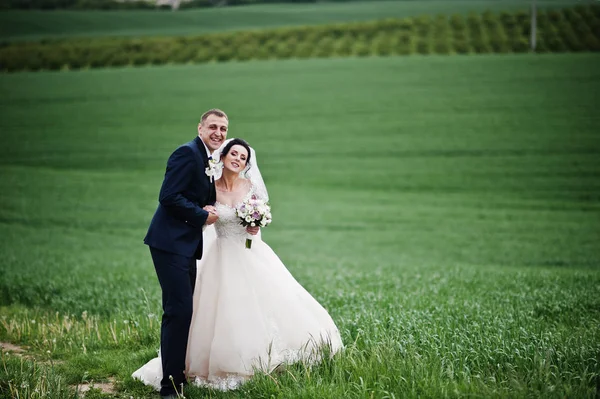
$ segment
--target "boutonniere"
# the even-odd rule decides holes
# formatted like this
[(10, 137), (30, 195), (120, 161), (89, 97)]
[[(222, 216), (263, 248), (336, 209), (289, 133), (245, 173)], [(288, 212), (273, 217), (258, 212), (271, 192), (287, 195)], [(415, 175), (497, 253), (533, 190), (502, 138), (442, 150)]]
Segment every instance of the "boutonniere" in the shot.
[(214, 177), (218, 172), (220, 170), (220, 166), (222, 165), (220, 161), (215, 159), (211, 157), (210, 159), (209, 157), (208, 165), (205, 170), (206, 175), (210, 178), (210, 182), (212, 183), (214, 179)]

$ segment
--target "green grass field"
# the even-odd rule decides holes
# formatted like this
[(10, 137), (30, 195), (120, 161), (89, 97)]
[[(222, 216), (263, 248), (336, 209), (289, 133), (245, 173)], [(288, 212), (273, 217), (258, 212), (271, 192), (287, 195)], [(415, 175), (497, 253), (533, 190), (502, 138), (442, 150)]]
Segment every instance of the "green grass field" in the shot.
[[(530, 2), (525, 0), (428, 0), (418, 1), (373, 1), (342, 3), (298, 4), (279, 4), (186, 10), (177, 12), (139, 11), (11, 11), (0, 12), (0, 40), (33, 40), (58, 37), (88, 36), (92, 37), (107, 36), (146, 36), (191, 35), (223, 31), (257, 29), (285, 26), (309, 25), (368, 20), (419, 15), (443, 14), (510, 10), (527, 10), (530, 6)], [(539, 0), (537, 5), (541, 8), (573, 6), (573, 2), (568, 0)]]
[[(231, 115), (230, 137), (245, 137), (255, 148), (270, 192), (274, 221), (263, 235), (298, 280), (333, 314), (347, 348), (343, 354), (313, 369), (297, 365), (274, 377), (258, 376), (240, 391), (224, 394), (192, 388), (185, 397), (271, 398), (530, 397), (597, 398), (600, 381), (600, 122), (596, 107), (600, 85), (599, 54), (415, 57), (259, 62), (0, 75), (0, 126), (3, 142), (0, 153), (0, 340), (25, 346), (36, 362), (4, 354), (0, 360), (0, 397), (34, 397), (35, 388), (54, 398), (74, 397), (65, 387), (87, 381), (116, 380), (116, 397), (154, 398), (152, 391), (128, 376), (157, 352), (159, 338), (160, 291), (147, 248), (141, 242), (155, 207), (166, 159), (177, 145), (193, 138), (200, 113), (211, 107), (221, 107)], [(101, 397), (98, 390), (86, 397)]]

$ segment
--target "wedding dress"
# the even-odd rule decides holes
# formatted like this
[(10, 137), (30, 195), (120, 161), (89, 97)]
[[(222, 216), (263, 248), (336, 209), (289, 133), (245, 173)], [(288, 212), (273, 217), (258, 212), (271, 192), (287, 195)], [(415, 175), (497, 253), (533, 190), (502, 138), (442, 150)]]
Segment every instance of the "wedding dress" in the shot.
[[(249, 236), (240, 224), (234, 208), (217, 202), (218, 220), (214, 225), (215, 238), (211, 239), (210, 226), (205, 233), (205, 248), (203, 259), (198, 262), (198, 274), (194, 295), (194, 304), (186, 360), (186, 372), (191, 381), (198, 385), (223, 390), (235, 389), (252, 376), (255, 371), (270, 372), (280, 365), (301, 361), (312, 363), (319, 361), (322, 353), (334, 354), (343, 347), (339, 331), (328, 313), (293, 277), (278, 257), (259, 235), (253, 237), (251, 249), (245, 249), (245, 240)], [(155, 358), (134, 373), (133, 377), (159, 389), (162, 372), (160, 358)], [(254, 193), (253, 185), (245, 199)]]

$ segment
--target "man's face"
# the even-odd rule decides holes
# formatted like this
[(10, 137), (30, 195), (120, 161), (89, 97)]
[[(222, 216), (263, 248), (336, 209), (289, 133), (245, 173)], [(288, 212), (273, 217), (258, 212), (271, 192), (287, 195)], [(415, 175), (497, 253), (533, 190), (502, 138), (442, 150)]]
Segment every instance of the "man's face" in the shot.
[(206, 120), (198, 125), (198, 130), (199, 136), (211, 152), (217, 150), (226, 139), (228, 130), (228, 119), (212, 114), (206, 118)]

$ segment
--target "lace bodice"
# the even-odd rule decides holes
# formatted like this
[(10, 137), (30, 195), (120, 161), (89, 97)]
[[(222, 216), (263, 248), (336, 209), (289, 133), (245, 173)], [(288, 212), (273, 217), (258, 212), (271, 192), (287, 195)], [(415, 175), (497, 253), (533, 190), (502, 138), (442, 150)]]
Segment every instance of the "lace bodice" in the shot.
[[(245, 229), (245, 227), (240, 224), (240, 218), (236, 215), (236, 211), (234, 207), (216, 202), (215, 206), (218, 212), (219, 218), (215, 224), (215, 228), (218, 238), (246, 238), (248, 234)], [(254, 193), (254, 189), (252, 186), (244, 197), (236, 206), (250, 197)]]

